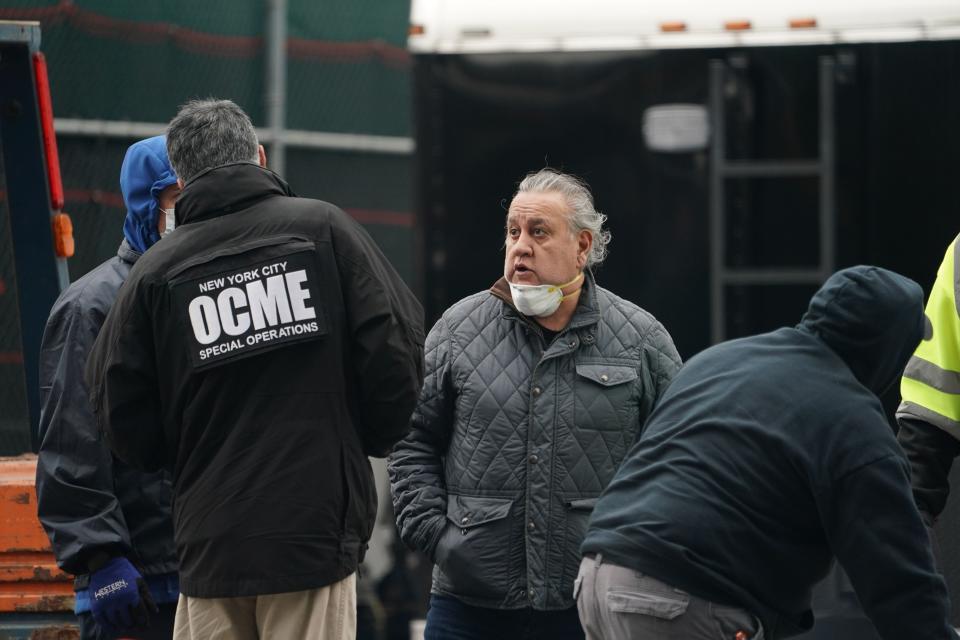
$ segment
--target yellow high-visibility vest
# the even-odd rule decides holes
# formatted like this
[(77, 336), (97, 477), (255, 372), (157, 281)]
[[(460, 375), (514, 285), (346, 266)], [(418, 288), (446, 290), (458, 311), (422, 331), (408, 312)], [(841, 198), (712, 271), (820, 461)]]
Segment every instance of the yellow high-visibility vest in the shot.
[(911, 418), (936, 425), (960, 440), (960, 313), (958, 289), (960, 285), (960, 261), (957, 256), (960, 246), (959, 235), (947, 250), (938, 271), (926, 308), (926, 329), (924, 338), (907, 364), (901, 383), (902, 401), (897, 411), (897, 418)]

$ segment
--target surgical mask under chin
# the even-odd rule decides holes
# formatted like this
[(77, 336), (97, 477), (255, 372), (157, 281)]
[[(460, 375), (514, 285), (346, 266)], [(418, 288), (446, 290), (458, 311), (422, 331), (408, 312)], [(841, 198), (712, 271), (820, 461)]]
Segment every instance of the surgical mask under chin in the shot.
[(165, 216), (165, 228), (163, 233), (161, 233), (161, 237), (165, 235), (171, 231), (175, 228), (175, 207), (170, 207), (172, 208), (166, 209), (161, 208), (159, 209)]
[(573, 279), (567, 283), (559, 285), (526, 285), (509, 283), (514, 304), (521, 313), (528, 316), (545, 317), (552, 315), (558, 308), (565, 297), (561, 290), (583, 278), (582, 272)]

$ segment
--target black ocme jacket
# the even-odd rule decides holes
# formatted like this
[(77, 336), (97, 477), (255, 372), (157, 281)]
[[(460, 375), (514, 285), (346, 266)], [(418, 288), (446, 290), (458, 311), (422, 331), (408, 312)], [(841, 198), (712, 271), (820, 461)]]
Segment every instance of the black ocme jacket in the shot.
[(123, 240), (117, 255), (83, 276), (64, 291), (53, 306), (43, 336), (40, 362), (41, 418), (37, 472), (38, 516), (50, 539), (59, 567), (78, 576), (78, 588), (86, 588), (89, 563), (99, 555), (126, 555), (140, 565), (146, 575), (158, 575), (177, 571), (170, 511), (171, 486), (168, 472), (143, 473), (114, 458), (99, 433), (89, 403), (83, 372), (89, 352), (105, 318), (133, 264), (141, 256)]
[(956, 637), (949, 626), (949, 604), (944, 583), (934, 567), (928, 536), (911, 495), (908, 463), (892, 433), (877, 395), (897, 380), (923, 331), (923, 294), (916, 282), (876, 267), (855, 267), (835, 273), (816, 294), (799, 326), (716, 345), (691, 359), (674, 378), (644, 428), (644, 433), (595, 507), (582, 552), (600, 553), (610, 562), (635, 569), (710, 601), (744, 608), (761, 618), (768, 639), (788, 637), (812, 627), (811, 587), (826, 575), (834, 555), (849, 575), (863, 608), (883, 639), (916, 638), (943, 640)]
[(229, 597), (306, 590), (337, 582), (356, 570), (369, 538), (376, 510), (376, 494), (367, 455), (383, 456), (404, 435), (422, 382), (423, 309), (365, 231), (340, 209), (325, 202), (294, 197), (278, 176), (249, 162), (211, 168), (187, 184), (177, 204), (178, 227), (136, 263), (97, 340), (86, 371), (93, 406), (113, 451), (119, 458), (144, 469), (172, 468), (174, 481), (174, 519), (182, 593), (194, 597)]

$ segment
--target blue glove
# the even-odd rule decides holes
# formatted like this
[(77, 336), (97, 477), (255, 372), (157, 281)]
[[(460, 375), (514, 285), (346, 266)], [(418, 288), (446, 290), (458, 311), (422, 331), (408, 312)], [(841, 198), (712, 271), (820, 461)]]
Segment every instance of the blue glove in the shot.
[(89, 589), (91, 600), (91, 612), (95, 621), (105, 632), (114, 634), (129, 630), (146, 628), (149, 623), (149, 612), (158, 612), (145, 581), (141, 575), (125, 557), (116, 557), (111, 559), (103, 566), (90, 574)]

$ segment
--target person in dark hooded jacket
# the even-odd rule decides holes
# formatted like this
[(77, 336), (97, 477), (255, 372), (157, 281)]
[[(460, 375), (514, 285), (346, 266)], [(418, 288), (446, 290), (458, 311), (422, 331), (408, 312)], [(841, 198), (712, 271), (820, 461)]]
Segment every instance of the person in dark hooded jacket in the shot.
[(42, 404), (36, 487), (40, 520), (48, 535), (59, 566), (76, 576), (76, 607), (83, 639), (112, 639), (124, 624), (114, 615), (127, 616), (131, 604), (142, 613), (146, 604), (136, 602), (140, 592), (134, 583), (127, 594), (130, 601), (115, 602), (116, 596), (98, 599), (91, 593), (90, 584), (114, 585), (121, 576), (142, 577), (159, 609), (145, 629), (125, 629), (125, 637), (148, 638), (170, 638), (178, 593), (177, 567), (170, 507), (171, 490), (169, 473), (142, 473), (115, 459), (99, 433), (82, 373), (91, 347), (120, 288), (137, 259), (158, 240), (167, 226), (166, 213), (171, 213), (180, 188), (167, 156), (164, 135), (136, 142), (129, 148), (122, 164), (120, 180), (127, 211), (121, 244), (116, 256), (104, 262), (67, 288), (52, 308), (43, 337), (40, 368)]
[(816, 292), (800, 325), (714, 346), (691, 359), (677, 374), (648, 421), (639, 440), (596, 505), (582, 549), (585, 556), (575, 585), (579, 610), (589, 638), (777, 639), (812, 628), (811, 588), (827, 574), (834, 556), (848, 573), (862, 605), (882, 638), (938, 640), (957, 637), (949, 624), (949, 606), (944, 583), (935, 570), (927, 533), (911, 495), (909, 466), (887, 422), (878, 396), (897, 379), (923, 331), (923, 294), (920, 286), (903, 276), (875, 267), (854, 267), (836, 273)]
[(96, 416), (114, 454), (144, 470), (167, 468), (173, 470), (174, 520), (181, 591), (174, 632), (178, 640), (253, 638), (352, 640), (356, 635), (356, 577), (375, 521), (377, 497), (368, 455), (384, 457), (405, 434), (423, 378), (423, 308), (367, 232), (343, 210), (322, 201), (296, 197), (284, 181), (266, 167), (266, 154), (246, 113), (230, 100), (206, 99), (185, 103), (167, 128), (168, 153), (183, 188), (176, 210), (177, 228), (134, 266), (92, 349), (85, 372)]

